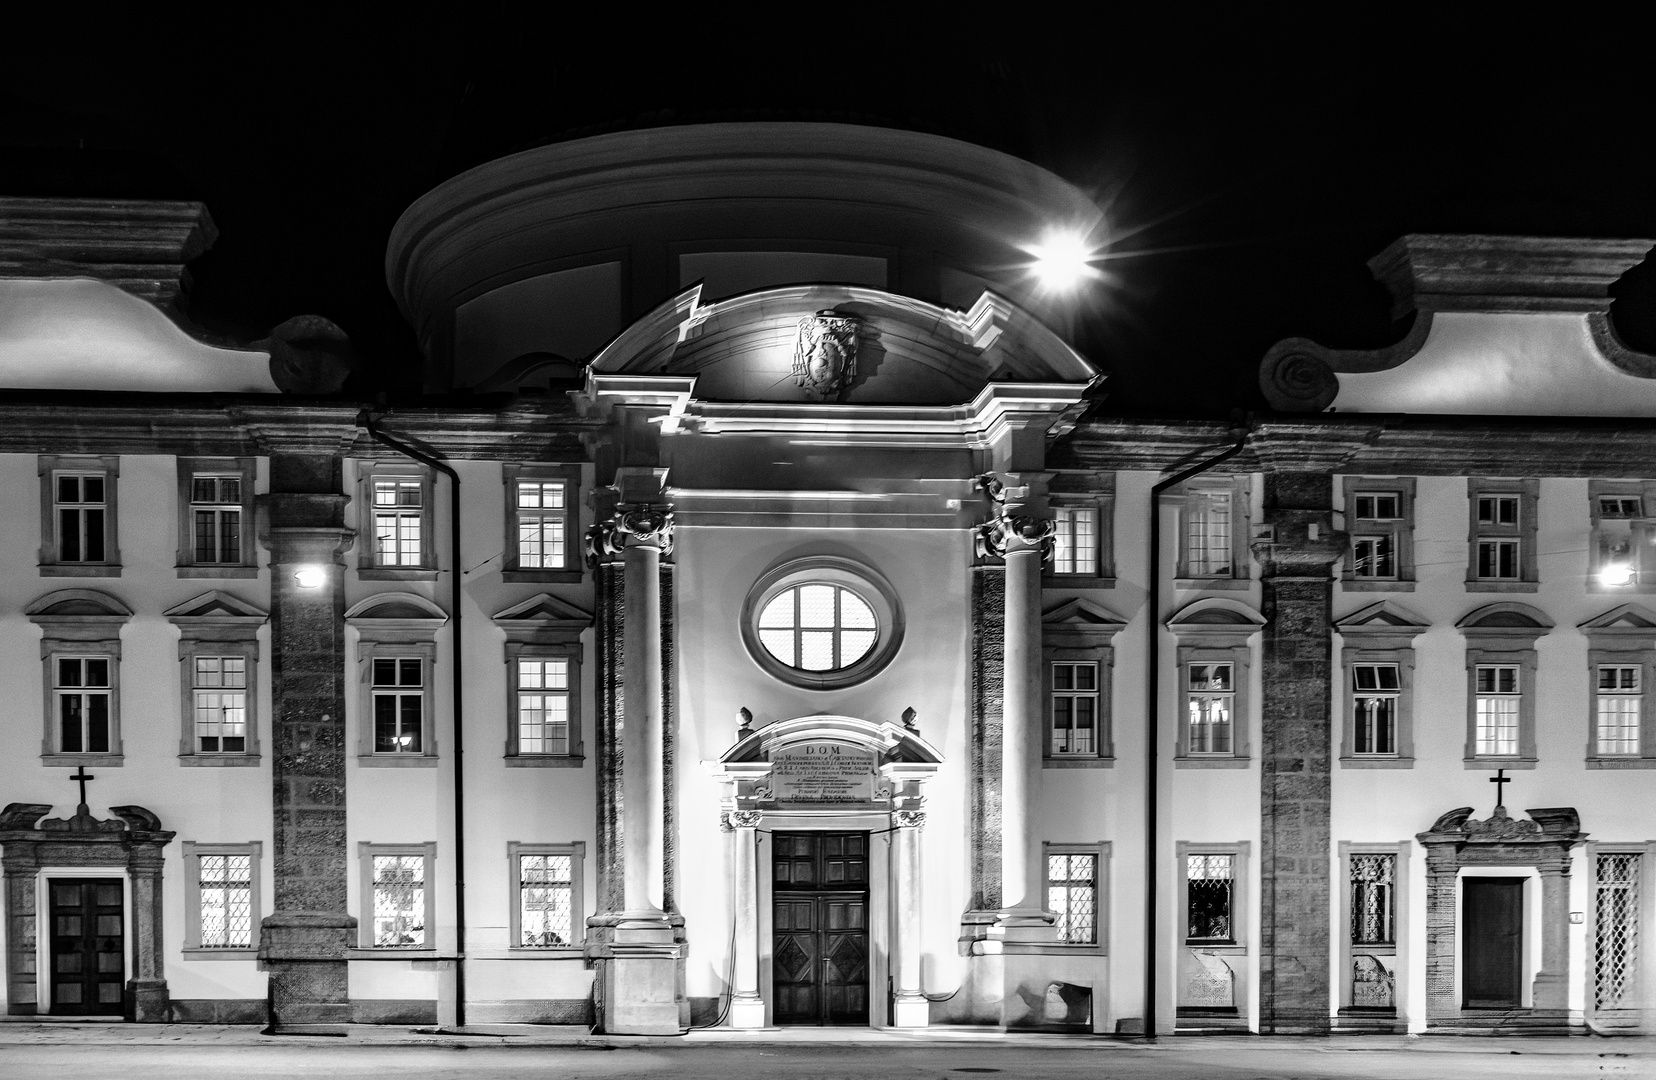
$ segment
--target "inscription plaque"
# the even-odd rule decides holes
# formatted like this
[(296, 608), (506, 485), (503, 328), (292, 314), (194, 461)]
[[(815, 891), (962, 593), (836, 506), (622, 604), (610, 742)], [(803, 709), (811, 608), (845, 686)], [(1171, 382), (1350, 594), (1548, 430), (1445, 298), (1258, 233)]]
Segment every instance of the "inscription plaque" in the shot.
[(775, 801), (781, 802), (830, 804), (868, 803), (873, 801), (875, 762), (873, 753), (851, 746), (828, 742), (794, 745), (773, 752), (771, 777)]

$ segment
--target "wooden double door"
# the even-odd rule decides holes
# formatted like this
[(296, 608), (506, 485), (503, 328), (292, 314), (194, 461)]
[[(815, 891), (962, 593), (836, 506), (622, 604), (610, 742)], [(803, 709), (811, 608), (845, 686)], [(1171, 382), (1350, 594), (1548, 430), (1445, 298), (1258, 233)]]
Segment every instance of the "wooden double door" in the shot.
[(865, 832), (779, 832), (773, 834), (773, 1017), (778, 1025), (865, 1025), (869, 1023), (869, 834)]
[(122, 1015), (124, 1011), (125, 951), (123, 897), (123, 881), (119, 878), (52, 878), (48, 880), (51, 980), (50, 1013), (58, 1015)]

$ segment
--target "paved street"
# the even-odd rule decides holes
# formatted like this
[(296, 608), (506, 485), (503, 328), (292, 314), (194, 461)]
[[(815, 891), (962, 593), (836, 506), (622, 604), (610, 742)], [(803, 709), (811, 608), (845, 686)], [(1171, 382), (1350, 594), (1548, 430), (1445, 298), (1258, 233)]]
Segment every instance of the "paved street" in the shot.
[(448, 1041), (255, 1037), (245, 1034), (163, 1033), (139, 1040), (98, 1032), (22, 1031), (0, 1031), (0, 1076), (7, 1080), (141, 1080), (199, 1076), (243, 1080), (306, 1080), (396, 1076), (400, 1080), (544, 1078), (670, 1077), (674, 1080), (862, 1080), (869, 1077), (969, 1080), (974, 1077), (1194, 1080), (1292, 1080), (1344, 1077), (1408, 1080), (1598, 1076), (1656, 1077), (1656, 1057), (1648, 1040), (1572, 1039), (1568, 1040), (1346, 1039), (1319, 1041), (1226, 1038), (1171, 1040), (1152, 1047), (1105, 1041), (1070, 1044), (975, 1045), (959, 1042), (924, 1045), (895, 1040), (854, 1044), (732, 1045), (728, 1040), (671, 1044), (558, 1046), (527, 1044), (507, 1038)]

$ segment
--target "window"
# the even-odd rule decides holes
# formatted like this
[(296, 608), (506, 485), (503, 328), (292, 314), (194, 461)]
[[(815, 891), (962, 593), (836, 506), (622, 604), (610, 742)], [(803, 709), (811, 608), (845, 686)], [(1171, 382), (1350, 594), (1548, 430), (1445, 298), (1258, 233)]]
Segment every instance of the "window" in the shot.
[(245, 753), (247, 748), (247, 660), (242, 657), (194, 657), (194, 702), (196, 749), (199, 753)]
[(1341, 577), (1345, 591), (1412, 591), (1414, 575), (1413, 544), (1413, 512), (1415, 481), (1412, 477), (1384, 478), (1346, 476), (1343, 481), (1346, 528), (1351, 537), (1351, 552)]
[(1098, 511), (1092, 508), (1058, 507), (1054, 509), (1056, 531), (1056, 542), (1053, 573), (1067, 574), (1096, 575), (1098, 568)]
[(423, 660), (418, 657), (376, 657), (371, 661), (372, 679), (372, 697), (375, 754), (423, 754), (425, 680)]
[(1520, 692), (1520, 669), (1514, 665), (1480, 665), (1476, 668), (1477, 688), (1476, 706), (1477, 716), (1476, 753), (1480, 755), (1515, 755), (1518, 751), (1518, 739)]
[(1186, 940), (1190, 943), (1211, 943), (1232, 944), (1236, 942), (1234, 916), (1235, 887), (1234, 858), (1228, 854), (1192, 854), (1186, 856)]
[(417, 845), (389, 845), (363, 842), (358, 845), (361, 868), (363, 917), (358, 920), (363, 949), (430, 950), (435, 948), (433, 864), (436, 852), (436, 843)]
[(569, 678), (570, 660), (560, 658), (522, 658), (518, 659), (517, 708), (518, 753), (567, 756), (570, 747), (569, 714), (570, 683)]
[(1457, 624), (1466, 638), (1468, 693), (1465, 763), (1468, 768), (1529, 768), (1537, 761), (1535, 732), (1536, 640), (1554, 625), (1540, 610), (1513, 601), (1487, 605), (1467, 615)]
[(761, 576), (748, 593), (742, 616), (743, 641), (751, 657), (769, 674), (790, 685), (817, 689), (853, 685), (873, 675), (889, 662), (901, 641), (903, 626), (896, 594), (880, 575), (867, 567), (842, 558), (822, 556), (788, 562)]
[(1398, 701), (1401, 688), (1397, 664), (1360, 663), (1352, 665), (1355, 751), (1359, 755), (1391, 756), (1396, 754)]
[(1641, 969), (1648, 964), (1649, 946), (1640, 941), (1640, 926), (1645, 899), (1645, 851), (1640, 848), (1594, 844), (1589, 846), (1594, 872), (1592, 900), (1593, 973), (1590, 988), (1593, 1012), (1601, 1022), (1618, 1013), (1635, 1019), (1641, 999)]
[(1636, 496), (1631, 497), (1619, 496), (1601, 496), (1598, 500), (1600, 517), (1610, 519), (1634, 519), (1643, 517), (1643, 500)]
[(524, 569), (563, 569), (566, 564), (566, 486), (560, 481), (518, 479), (516, 485), (517, 535), (518, 566)]
[(1096, 755), (1099, 707), (1098, 669), (1096, 664), (1067, 662), (1051, 664), (1052, 687), (1051, 706), (1052, 723), (1051, 752), (1055, 755)]
[(178, 572), (179, 577), (253, 577), (258, 572), (251, 531), (255, 466), (253, 459), (179, 458), (178, 467), (180, 510), (179, 521)]
[(1596, 752), (1600, 755), (1638, 755), (1641, 747), (1641, 666), (1599, 665), (1597, 669)]
[(183, 848), (185, 871), (185, 952), (204, 954), (191, 959), (219, 956), (226, 958), (245, 958), (256, 954), (261, 916), (259, 866), (262, 845), (257, 842), (241, 844), (208, 844), (185, 842)]
[(1647, 517), (1647, 511), (1656, 506), (1656, 480), (1589, 480), (1589, 508), (1592, 536), (1589, 545), (1588, 592), (1656, 592), (1656, 522)]
[(1493, 480), (1473, 478), (1468, 481), (1471, 516), (1470, 562), (1467, 580), (1468, 591), (1533, 591), (1537, 580), (1536, 567), (1537, 506), (1539, 482), (1535, 480)]
[(433, 531), (433, 486), (430, 473), (400, 464), (380, 464), (363, 468), (361, 486), (364, 509), (362, 552), (358, 564), (359, 576), (367, 580), (433, 579), (436, 565)]
[(1232, 576), (1232, 493), (1217, 491), (1195, 491), (1190, 494), (1185, 531), (1188, 577)]
[(528, 844), (513, 842), (508, 844), (513, 904), (510, 932), (511, 949), (545, 950), (578, 948), (582, 940), (585, 926), (582, 910), (582, 862), (585, 844)]
[(1350, 856), (1351, 921), (1352, 944), (1368, 945), (1395, 944), (1395, 854), (1360, 854)]
[(1048, 578), (1072, 579), (1070, 583), (1106, 589), (1114, 586), (1113, 545), (1113, 510), (1115, 477), (1113, 473), (1059, 471), (1054, 474), (1049, 493), (1049, 501), (1055, 525), (1054, 555), (1043, 571)]
[(506, 465), (503, 471), (507, 503), (503, 574), (506, 581), (571, 582), (581, 580), (579, 529), (576, 497), (580, 489), (580, 467), (576, 465)]
[(213, 590), (168, 610), (163, 614), (178, 628), (183, 726), (179, 753), (181, 764), (191, 766), (257, 766), (259, 753), (256, 716), (258, 644), (257, 632), (267, 619), (264, 612), (227, 593)]
[(113, 662), (110, 657), (58, 656), (54, 666), (56, 673), (55, 690), (58, 724), (57, 751), (64, 754), (109, 753), (111, 748), (112, 670)]
[(1347, 926), (1340, 947), (1341, 978), (1340, 1015), (1396, 1018), (1398, 1002), (1398, 924), (1408, 844), (1357, 844), (1343, 841), (1337, 846), (1343, 872), (1341, 886)]
[(1088, 849), (1072, 849), (1058, 845), (1047, 845), (1047, 909), (1056, 914), (1056, 929), (1058, 942), (1075, 945), (1099, 945), (1100, 855), (1096, 847)]
[(1191, 755), (1232, 755), (1232, 727), (1234, 711), (1234, 689), (1231, 663), (1187, 664), (1188, 679), (1187, 690), (1188, 720), (1187, 753)]
[(118, 457), (63, 457), (43, 455), (37, 460), (41, 481), (41, 529), (40, 572), (42, 576), (120, 576), (120, 557), (116, 538)]
[(544, 593), (493, 615), (494, 623), (506, 633), (505, 658), (508, 688), (505, 750), (507, 766), (557, 767), (582, 765), (580, 693), (581, 633), (592, 624), (592, 614)]
[(27, 618), (43, 628), (41, 648), (45, 685), (42, 759), (45, 764), (74, 767), (94, 754), (103, 766), (123, 764), (120, 728), (120, 690), (121, 628), (133, 615), (116, 597), (93, 589), (64, 589), (47, 594), (24, 608)]

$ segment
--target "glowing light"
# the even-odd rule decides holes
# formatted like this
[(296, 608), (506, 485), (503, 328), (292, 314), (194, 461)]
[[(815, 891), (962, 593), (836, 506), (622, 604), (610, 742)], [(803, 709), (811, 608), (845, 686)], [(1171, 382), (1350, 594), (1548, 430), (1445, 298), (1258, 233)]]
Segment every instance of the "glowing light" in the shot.
[(302, 589), (316, 589), (322, 587), (326, 581), (326, 572), (323, 567), (315, 565), (305, 565), (298, 568), (294, 576), (295, 584)]
[(1601, 569), (1599, 575), (1601, 583), (1608, 586), (1624, 586), (1630, 584), (1635, 576), (1635, 571), (1631, 563), (1618, 561), (1609, 563)]
[(1035, 258), (1030, 269), (1044, 288), (1055, 291), (1066, 291), (1072, 289), (1085, 280), (1098, 276), (1098, 270), (1091, 264), (1097, 253), (1082, 236), (1069, 232), (1054, 231), (1047, 234), (1040, 243), (1028, 246), (1025, 250)]

